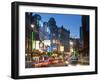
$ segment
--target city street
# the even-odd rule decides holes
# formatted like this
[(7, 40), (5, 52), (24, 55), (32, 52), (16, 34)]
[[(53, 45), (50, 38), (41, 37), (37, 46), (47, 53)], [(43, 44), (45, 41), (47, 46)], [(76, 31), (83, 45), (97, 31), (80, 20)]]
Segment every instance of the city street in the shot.
[[(25, 15), (26, 20), (25, 31), (26, 32), (25, 37), (25, 67), (28, 68), (46, 67), (55, 67), (64, 66), (75, 65), (73, 66), (80, 65), (89, 65), (89, 16), (79, 15), (75, 16), (77, 15), (60, 14), (38, 13), (30, 12), (26, 12)], [(67, 22), (64, 21), (63, 22), (59, 22), (59, 18), (61, 17), (66, 20)], [(78, 22), (76, 23), (72, 22), (72, 20), (69, 23), (69, 19), (70, 21), (70, 18)], [(72, 25), (74, 26), (69, 26), (69, 28), (68, 29), (68, 25), (66, 25), (66, 23)], [(44, 18), (46, 17), (47, 19)], [(72, 24), (74, 23), (75, 25)], [(60, 23), (60, 27), (59, 25)]]

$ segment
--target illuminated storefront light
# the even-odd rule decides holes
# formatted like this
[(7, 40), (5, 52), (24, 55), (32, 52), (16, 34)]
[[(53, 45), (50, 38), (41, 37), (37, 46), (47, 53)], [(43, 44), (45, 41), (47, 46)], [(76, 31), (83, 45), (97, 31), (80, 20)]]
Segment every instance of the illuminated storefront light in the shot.
[(32, 49), (35, 49), (35, 42), (36, 44), (35, 37), (35, 32), (32, 32)]
[(72, 54), (73, 50), (73, 46), (74, 44), (71, 40), (70, 43), (70, 51)]
[(53, 43), (56, 43), (56, 40), (53, 40)]
[(73, 48), (70, 48), (70, 52), (72, 53), (73, 52)]
[(49, 46), (51, 45), (51, 41), (49, 40), (44, 40), (43, 43), (44, 41), (44, 45)]
[(60, 51), (63, 52), (64, 50), (64, 46), (60, 46)]
[(62, 59), (64, 62), (64, 46), (60, 46), (60, 50), (62, 53)]
[(36, 49), (39, 50), (39, 41), (36, 41)]

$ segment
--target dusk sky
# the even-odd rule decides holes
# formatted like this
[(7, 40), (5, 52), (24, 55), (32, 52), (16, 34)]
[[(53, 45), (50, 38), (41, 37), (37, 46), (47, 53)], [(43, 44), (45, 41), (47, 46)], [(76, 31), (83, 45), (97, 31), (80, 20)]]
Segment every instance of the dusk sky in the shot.
[(81, 19), (81, 15), (77, 15), (65, 14), (58, 14), (44, 13), (33, 13), (33, 16), (35, 14), (39, 14), (41, 16), (42, 20), (42, 22), (48, 22), (48, 20), (52, 17), (55, 19), (56, 23), (57, 26), (60, 27), (63, 25), (65, 29), (70, 30), (70, 37), (80, 38), (78, 37), (80, 37), (80, 33)]

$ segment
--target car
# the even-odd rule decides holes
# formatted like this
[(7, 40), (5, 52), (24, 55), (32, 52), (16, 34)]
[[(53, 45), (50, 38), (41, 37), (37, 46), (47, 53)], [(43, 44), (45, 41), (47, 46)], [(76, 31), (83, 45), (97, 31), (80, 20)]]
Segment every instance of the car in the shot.
[(51, 63), (48, 61), (42, 61), (40, 62), (35, 64), (35, 67), (46, 67)]
[(73, 55), (72, 55), (70, 59), (70, 64), (75, 65), (78, 63), (78, 57)]
[(69, 62), (67, 61), (65, 61), (65, 66), (68, 66)]

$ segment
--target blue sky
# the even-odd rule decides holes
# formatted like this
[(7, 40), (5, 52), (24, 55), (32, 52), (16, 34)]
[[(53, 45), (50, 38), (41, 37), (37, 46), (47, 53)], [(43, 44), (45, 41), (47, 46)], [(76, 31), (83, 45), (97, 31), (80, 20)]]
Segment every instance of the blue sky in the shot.
[[(60, 27), (63, 25), (65, 29), (71, 30), (70, 31), (70, 36), (73, 37), (79, 38), (80, 37), (80, 33), (81, 19), (81, 15), (77, 15), (65, 14), (58, 14), (44, 13), (36, 13), (38, 14), (42, 17), (42, 21), (45, 22), (46, 22), (52, 17), (56, 20), (56, 24), (59, 28)], [(35, 14), (34, 12), (33, 15)]]

